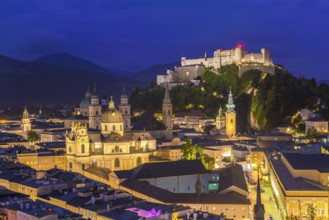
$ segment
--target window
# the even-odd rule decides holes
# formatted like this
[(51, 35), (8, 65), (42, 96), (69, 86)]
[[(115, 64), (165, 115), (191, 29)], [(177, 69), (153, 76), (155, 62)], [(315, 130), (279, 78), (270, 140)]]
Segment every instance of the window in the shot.
[(105, 129), (106, 132), (108, 130), (108, 126), (106, 124), (104, 129)]
[(72, 147), (69, 147), (69, 153), (73, 152), (72, 151)]
[(114, 148), (115, 152), (119, 152), (120, 150), (119, 146), (115, 146), (115, 150)]
[(190, 190), (190, 186), (189, 187), (188, 185), (187, 190)]
[(72, 162), (69, 162), (69, 168), (72, 169)]
[(96, 115), (98, 115), (98, 111), (96, 111)]
[(85, 164), (82, 164), (82, 170), (85, 170)]
[(81, 146), (81, 153), (85, 153), (85, 147), (83, 143)]
[(115, 158), (114, 165), (117, 169), (118, 168), (120, 167), (120, 162), (119, 158)]
[(122, 131), (122, 125), (120, 125), (120, 131)]
[(115, 125), (113, 125), (113, 129), (111, 130), (115, 131), (116, 129)]

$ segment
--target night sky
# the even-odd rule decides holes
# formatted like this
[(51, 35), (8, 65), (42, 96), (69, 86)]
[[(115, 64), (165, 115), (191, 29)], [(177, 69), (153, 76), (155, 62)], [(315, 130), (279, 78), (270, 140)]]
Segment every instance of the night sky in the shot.
[(259, 52), (261, 47), (268, 47), (272, 52), (275, 63), (284, 65), (297, 76), (314, 77), (321, 79), (328, 79), (327, 73), (329, 58), (329, 0), (321, 0), (192, 0), (129, 0), (18, 0), (0, 0), (0, 54), (24, 60), (32, 60), (42, 55), (60, 52), (67, 52), (90, 60), (105, 67), (111, 67), (132, 72), (136, 72), (154, 64), (161, 64), (174, 62), (180, 59), (181, 54), (190, 58), (202, 56), (206, 50), (209, 56), (217, 48), (227, 49), (233, 48), (240, 42), (244, 44), (248, 51)]

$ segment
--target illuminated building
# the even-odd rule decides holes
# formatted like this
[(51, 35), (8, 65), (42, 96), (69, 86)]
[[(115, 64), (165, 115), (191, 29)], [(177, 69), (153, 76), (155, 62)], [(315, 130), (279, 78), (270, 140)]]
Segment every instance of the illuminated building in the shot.
[(68, 170), (81, 173), (90, 169), (95, 166), (112, 170), (129, 169), (149, 161), (149, 156), (156, 148), (156, 141), (149, 132), (143, 131), (125, 131), (123, 115), (115, 106), (114, 100), (111, 100), (107, 109), (102, 115), (101, 122), (101, 131), (88, 130), (86, 125), (75, 123), (72, 124), (71, 131), (66, 133), (66, 153), (68, 168)]
[(67, 169), (67, 165), (66, 158), (65, 154), (58, 152), (58, 153), (51, 151), (46, 151), (38, 150), (34, 152), (21, 153), (17, 154), (17, 161), (21, 163), (29, 166), (33, 169), (38, 170), (36, 171), (48, 170), (56, 167), (59, 169), (65, 170)]
[(23, 132), (27, 132), (31, 130), (32, 128), (31, 129), (31, 124), (29, 116), (29, 114), (26, 108), (25, 107), (23, 114), (22, 120), (21, 123), (21, 127), (23, 131)]
[(264, 153), (265, 164), (266, 164), (265, 168), (269, 174), (269, 183), (274, 193), (274, 197), (282, 217), (287, 218), (285, 217), (291, 215), (300, 216), (307, 219), (308, 213), (307, 209), (309, 205), (314, 205), (316, 208), (316, 219), (328, 219), (328, 213), (329, 203), (328, 190), (327, 186), (329, 182), (329, 168), (327, 165), (329, 162), (329, 156), (324, 154), (310, 154), (288, 153), (281, 153), (281, 154), (265, 150)]
[(233, 95), (231, 89), (230, 90), (228, 99), (228, 103), (226, 105), (227, 110), (226, 111), (226, 134), (229, 138), (237, 136), (236, 135), (236, 118), (235, 105), (233, 101)]

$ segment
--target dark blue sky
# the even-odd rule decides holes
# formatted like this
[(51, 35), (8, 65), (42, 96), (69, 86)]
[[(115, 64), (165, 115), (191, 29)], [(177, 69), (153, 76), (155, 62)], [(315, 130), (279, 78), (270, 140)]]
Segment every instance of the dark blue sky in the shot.
[(293, 74), (322, 79), (328, 79), (327, 73), (329, 58), (329, 0), (186, 0), (75, 0), (0, 0), (0, 54), (26, 60), (31, 60), (43, 55), (59, 52), (67, 52), (90, 60), (100, 65), (135, 72), (151, 65), (178, 61), (182, 53), (188, 57), (197, 57), (203, 55), (206, 50), (210, 55), (216, 48), (234, 48), (238, 42), (242, 42), (249, 51), (258, 52), (261, 47), (268, 47), (272, 52), (275, 63), (284, 64)]

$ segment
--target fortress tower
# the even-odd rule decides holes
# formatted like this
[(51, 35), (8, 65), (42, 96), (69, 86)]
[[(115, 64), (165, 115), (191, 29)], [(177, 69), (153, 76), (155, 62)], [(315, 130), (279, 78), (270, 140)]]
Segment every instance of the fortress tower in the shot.
[(102, 114), (101, 109), (102, 111), (102, 107), (99, 103), (99, 99), (97, 94), (96, 93), (96, 86), (94, 86), (94, 90), (92, 95), (91, 96), (90, 105), (88, 106), (89, 118), (89, 128), (96, 129), (100, 129), (100, 122)]
[(169, 95), (168, 86), (167, 84), (165, 90), (165, 95), (163, 101), (162, 107), (163, 111), (163, 124), (165, 125), (167, 132), (165, 133), (167, 133), (166, 137), (167, 139), (171, 139), (172, 137), (173, 124), (172, 117), (173, 117), (172, 110), (172, 105), (171, 100)]
[(123, 87), (123, 91), (121, 95), (119, 109), (122, 114), (124, 122), (124, 126), (125, 130), (130, 130), (131, 128), (131, 107), (129, 103), (128, 102), (128, 97), (125, 91), (125, 87)]
[(236, 136), (236, 118), (235, 105), (233, 101), (233, 95), (230, 87), (229, 97), (228, 98), (228, 102), (226, 105), (227, 110), (226, 113), (226, 135), (230, 138)]
[(23, 131), (23, 132), (27, 132), (31, 130), (31, 124), (29, 116), (29, 114), (26, 108), (25, 108), (23, 112), (23, 116), (21, 122), (21, 127)]

